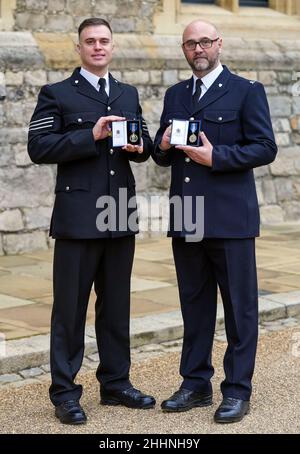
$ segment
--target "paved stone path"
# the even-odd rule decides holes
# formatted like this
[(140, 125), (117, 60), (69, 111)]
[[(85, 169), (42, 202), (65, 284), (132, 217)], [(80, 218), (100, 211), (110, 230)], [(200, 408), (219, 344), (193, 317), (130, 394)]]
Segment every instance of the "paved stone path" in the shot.
[[(52, 303), (52, 251), (39, 251), (16, 256), (6, 256), (0, 257), (0, 333), (4, 334), (7, 340), (21, 338), (49, 332), (50, 318)], [(170, 239), (166, 238), (146, 239), (137, 241), (132, 283), (132, 316), (136, 317), (173, 311), (179, 309), (179, 303), (175, 272), (173, 262)], [(285, 224), (262, 229), (262, 235), (257, 241), (257, 258), (260, 295), (300, 290), (300, 224)], [(88, 311), (87, 324), (94, 324), (94, 307), (95, 295), (92, 294)]]

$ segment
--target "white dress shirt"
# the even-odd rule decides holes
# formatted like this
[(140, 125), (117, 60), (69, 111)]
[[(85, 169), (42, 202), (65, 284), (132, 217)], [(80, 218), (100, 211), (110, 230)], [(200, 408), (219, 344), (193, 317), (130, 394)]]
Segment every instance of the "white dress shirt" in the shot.
[[(201, 79), (202, 81), (201, 91), (201, 95), (199, 99), (201, 99), (208, 90), (219, 76), (223, 70), (223, 67), (220, 62), (219, 65), (213, 70)], [(196, 75), (194, 73), (193, 75), (193, 79), (194, 83), (193, 90), (193, 94), (195, 93), (196, 87), (196, 80), (198, 79)]]
[[(98, 92), (100, 89), (99, 81), (100, 77), (90, 72), (83, 68), (80, 69), (80, 73)], [(107, 72), (103, 77), (106, 81), (105, 90), (108, 96), (109, 96), (109, 73)]]

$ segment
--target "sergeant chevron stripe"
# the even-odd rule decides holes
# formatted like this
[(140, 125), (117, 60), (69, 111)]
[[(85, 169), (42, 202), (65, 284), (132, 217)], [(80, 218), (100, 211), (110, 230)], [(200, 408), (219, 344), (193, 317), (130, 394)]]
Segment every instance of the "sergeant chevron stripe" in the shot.
[(45, 117), (41, 119), (31, 121), (29, 125), (29, 131), (34, 130), (40, 129), (48, 127), (52, 127), (54, 122), (54, 116), (50, 116), (52, 117)]

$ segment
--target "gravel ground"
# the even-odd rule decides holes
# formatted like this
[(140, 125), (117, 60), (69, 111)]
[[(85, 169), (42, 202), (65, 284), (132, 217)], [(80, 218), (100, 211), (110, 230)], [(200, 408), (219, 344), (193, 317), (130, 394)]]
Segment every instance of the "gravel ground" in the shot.
[(159, 434), (252, 433), (300, 433), (300, 327), (265, 334), (260, 338), (254, 382), (254, 389), (251, 405), (251, 411), (240, 424), (218, 425), (213, 423), (212, 416), (221, 399), (219, 384), (222, 379), (222, 359), (225, 347), (225, 342), (216, 341), (214, 351), (215, 376), (213, 381), (214, 391), (214, 406), (178, 414), (163, 414), (160, 409), (160, 402), (174, 392), (180, 383), (178, 372), (179, 352), (170, 352), (156, 356), (154, 352), (148, 359), (133, 363), (131, 378), (134, 385), (154, 395), (158, 403), (155, 409), (147, 410), (135, 410), (119, 407), (103, 407), (99, 405), (98, 387), (93, 371), (81, 373), (78, 381), (84, 384), (84, 393), (81, 402), (88, 416), (88, 423), (83, 426), (64, 426), (54, 416), (54, 411), (48, 399), (48, 381), (38, 384), (29, 384), (17, 387), (11, 386), (0, 389), (0, 433), (70, 433), (151, 434)]

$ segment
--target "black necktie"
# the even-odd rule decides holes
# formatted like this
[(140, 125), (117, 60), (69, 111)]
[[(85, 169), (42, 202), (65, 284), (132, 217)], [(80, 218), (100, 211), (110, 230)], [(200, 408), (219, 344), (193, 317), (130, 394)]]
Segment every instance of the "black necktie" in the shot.
[(195, 110), (198, 109), (199, 102), (202, 90), (202, 87), (203, 83), (201, 79), (197, 79), (196, 82), (196, 89), (192, 97), (193, 101), (193, 106)]
[(99, 93), (102, 95), (105, 100), (108, 100), (108, 96), (105, 90), (106, 84), (106, 79), (104, 78), (100, 78), (99, 81), (100, 88)]

